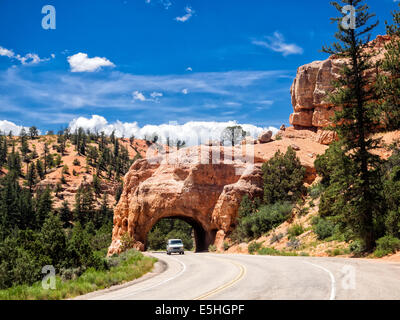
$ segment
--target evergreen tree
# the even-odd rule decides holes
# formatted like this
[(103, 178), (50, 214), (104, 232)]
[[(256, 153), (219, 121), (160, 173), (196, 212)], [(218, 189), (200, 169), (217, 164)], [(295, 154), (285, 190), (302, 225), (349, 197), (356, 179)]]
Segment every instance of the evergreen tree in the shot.
[(50, 258), (53, 264), (57, 269), (63, 266), (66, 254), (66, 237), (63, 229), (62, 224), (58, 216), (51, 213), (44, 222), (40, 232), (42, 243), (43, 250), (44, 254)]
[[(362, 239), (367, 250), (371, 250), (375, 246), (376, 235), (375, 223), (382, 210), (380, 193), (381, 187), (378, 167), (380, 163), (379, 157), (370, 152), (378, 147), (378, 141), (372, 138), (370, 134), (376, 129), (376, 124), (380, 121), (378, 109), (373, 101), (375, 95), (374, 88), (369, 85), (370, 80), (365, 73), (372, 68), (371, 57), (372, 53), (366, 50), (370, 39), (370, 33), (379, 23), (369, 24), (369, 20), (375, 16), (368, 12), (368, 7), (363, 0), (342, 0), (343, 6), (336, 2), (331, 3), (339, 12), (339, 17), (331, 20), (338, 22), (338, 31), (334, 36), (341, 42), (335, 43), (331, 48), (325, 47), (324, 52), (343, 58), (346, 62), (342, 71), (342, 75), (335, 85), (336, 89), (330, 98), (331, 102), (339, 111), (335, 113), (333, 130), (337, 132), (345, 155), (350, 161), (352, 166), (351, 170), (345, 170), (353, 175), (342, 177), (353, 182), (348, 188), (336, 190), (336, 194), (330, 193), (334, 197), (331, 202), (342, 203), (346, 208), (345, 220), (347, 224), (358, 238)], [(342, 23), (346, 15), (343, 9), (345, 5), (354, 6), (356, 11), (356, 22), (354, 27), (345, 28)], [(342, 181), (341, 187), (346, 188), (347, 184)]]
[(48, 217), (53, 210), (53, 202), (50, 188), (47, 188), (43, 191), (39, 192), (36, 196), (36, 227), (41, 228), (44, 222)]
[(68, 228), (72, 226), (71, 222), (73, 221), (73, 216), (72, 212), (69, 207), (69, 205), (67, 201), (63, 201), (61, 208), (59, 209), (60, 219), (63, 224), (64, 229), (65, 228)]
[(272, 204), (279, 201), (296, 201), (305, 191), (304, 185), (305, 169), (301, 164), (299, 159), (297, 158), (296, 153), (290, 146), (285, 154), (278, 151), (268, 162), (264, 163), (262, 167), (264, 184), (264, 202), (267, 204)]
[(36, 170), (40, 179), (43, 180), (45, 177), (44, 167), (43, 163), (39, 158), (36, 162)]
[(36, 170), (35, 165), (34, 163), (31, 163), (28, 169), (27, 173), (26, 178), (30, 191), (32, 191), (32, 187), (36, 184), (37, 178), (37, 174)]

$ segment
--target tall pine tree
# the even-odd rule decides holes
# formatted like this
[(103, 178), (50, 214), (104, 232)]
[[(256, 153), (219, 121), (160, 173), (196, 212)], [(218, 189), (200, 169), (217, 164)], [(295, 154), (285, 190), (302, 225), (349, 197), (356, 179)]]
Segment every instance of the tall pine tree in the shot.
[[(333, 130), (338, 133), (345, 156), (349, 159), (352, 166), (351, 170), (343, 170), (342, 183), (335, 184), (336, 191), (332, 193), (327, 190), (326, 195), (332, 195), (331, 202), (337, 202), (344, 205), (338, 206), (332, 206), (332, 210), (338, 207), (345, 211), (336, 214), (342, 214), (347, 224), (357, 238), (361, 239), (364, 243), (366, 250), (370, 250), (374, 248), (378, 228), (376, 224), (382, 212), (381, 203), (381, 187), (379, 172), (380, 158), (371, 152), (378, 147), (379, 141), (374, 139), (370, 134), (376, 129), (376, 125), (379, 120), (378, 107), (374, 104), (375, 92), (373, 86), (368, 85), (371, 79), (366, 77), (366, 72), (374, 67), (371, 61), (373, 53), (369, 47), (370, 37), (370, 32), (376, 27), (378, 23), (369, 24), (370, 19), (375, 16), (369, 13), (369, 8), (363, 0), (341, 0), (342, 5), (337, 2), (331, 3), (339, 12), (339, 17), (331, 20), (338, 23), (338, 31), (335, 36), (339, 42), (335, 43), (330, 47), (322, 48), (325, 53), (333, 54), (337, 57), (344, 59), (345, 63), (342, 70), (342, 75), (336, 83), (336, 90), (330, 97), (332, 104), (336, 106), (337, 110), (335, 114)], [(346, 6), (351, 6), (355, 8), (355, 25), (346, 27), (342, 22), (347, 19)], [(344, 181), (353, 181), (350, 186)], [(352, 175), (345, 176), (346, 171)], [(342, 185), (342, 189), (337, 187)]]

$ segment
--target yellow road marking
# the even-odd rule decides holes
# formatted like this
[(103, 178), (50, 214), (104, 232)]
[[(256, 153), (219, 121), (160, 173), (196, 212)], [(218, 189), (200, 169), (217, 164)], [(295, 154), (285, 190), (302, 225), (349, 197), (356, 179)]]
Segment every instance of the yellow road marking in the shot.
[(231, 281), (217, 288), (198, 297), (193, 300), (203, 300), (224, 290), (230, 287), (231, 287), (238, 282), (245, 276), (246, 272), (246, 268), (242, 265), (235, 262), (229, 260), (229, 262), (233, 264), (239, 268), (241, 270), (240, 271), (237, 277), (236, 277)]

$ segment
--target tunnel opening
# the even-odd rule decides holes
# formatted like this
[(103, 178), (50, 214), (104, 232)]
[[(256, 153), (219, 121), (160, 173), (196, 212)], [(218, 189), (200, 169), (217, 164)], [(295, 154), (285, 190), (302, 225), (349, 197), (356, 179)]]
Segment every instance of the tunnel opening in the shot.
[(145, 250), (165, 250), (168, 239), (182, 239), (186, 250), (194, 250), (194, 252), (204, 252), (208, 251), (209, 246), (215, 242), (216, 230), (214, 231), (207, 232), (200, 223), (193, 219), (188, 217), (174, 216), (170, 217), (165, 217), (157, 221), (153, 226), (147, 235), (145, 243)]

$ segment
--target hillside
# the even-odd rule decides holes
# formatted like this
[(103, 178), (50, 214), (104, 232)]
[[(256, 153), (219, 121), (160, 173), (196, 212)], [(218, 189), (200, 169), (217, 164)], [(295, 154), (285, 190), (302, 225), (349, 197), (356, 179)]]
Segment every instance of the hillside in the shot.
[[(95, 194), (94, 207), (98, 208), (101, 203), (101, 197), (106, 193), (109, 206), (113, 207), (116, 202), (116, 195), (121, 186), (121, 179), (135, 159), (145, 156), (148, 148), (151, 143), (144, 140), (115, 138), (105, 137), (102, 147), (104, 151), (100, 151), (101, 136), (88, 135), (88, 140), (85, 144), (85, 150), (78, 151), (78, 147), (74, 141), (75, 137), (64, 134), (62, 135), (45, 135), (32, 137), (28, 136), (22, 138), (18, 136), (3, 136), (2, 140), (6, 140), (8, 159), (12, 153), (18, 154), (21, 164), (21, 170), (19, 180), (20, 186), (27, 186), (28, 172), (30, 168), (34, 163), (34, 178), (32, 190), (34, 194), (49, 187), (54, 193), (53, 202), (55, 209), (59, 208), (65, 200), (72, 209), (75, 204), (75, 197), (78, 191), (86, 186), (94, 187), (93, 179), (96, 175), (99, 193)], [(44, 166), (46, 156), (49, 164), (42, 176), (38, 172), (38, 160)], [(100, 165), (103, 153), (110, 153), (108, 164)], [(8, 163), (0, 170), (3, 177), (8, 171)], [(25, 149), (21, 146), (26, 143)], [(122, 165), (116, 162), (123, 162)], [(118, 156), (114, 156), (116, 151)]]

